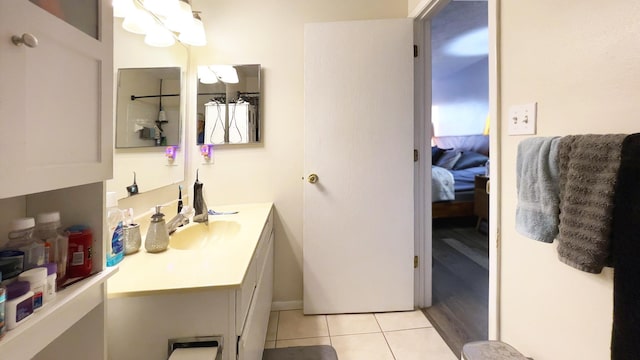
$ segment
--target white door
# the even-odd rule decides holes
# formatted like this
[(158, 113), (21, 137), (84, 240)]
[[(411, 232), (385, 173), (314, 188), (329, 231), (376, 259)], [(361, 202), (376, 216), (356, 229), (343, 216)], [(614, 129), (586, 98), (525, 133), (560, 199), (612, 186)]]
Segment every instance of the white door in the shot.
[[(364, 21), (309, 24), (305, 25), (305, 132), (305, 163), (303, 252), (304, 310), (305, 314), (379, 312), (413, 309), (414, 299), (413, 261), (414, 249), (413, 148), (413, 55), (412, 51), (413, 25), (410, 19)], [(317, 183), (309, 183), (309, 174), (317, 174)]]

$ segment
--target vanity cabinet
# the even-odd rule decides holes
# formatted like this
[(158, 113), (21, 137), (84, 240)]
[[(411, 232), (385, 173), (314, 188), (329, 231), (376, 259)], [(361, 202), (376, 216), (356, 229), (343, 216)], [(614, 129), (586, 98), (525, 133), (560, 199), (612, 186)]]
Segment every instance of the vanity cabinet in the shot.
[[(237, 215), (210, 216), (209, 228), (230, 229), (228, 238), (222, 230), (216, 239), (210, 239), (215, 245), (202, 247), (195, 250), (182, 250), (171, 247), (171, 241), (167, 251), (157, 254), (150, 254), (143, 251), (125, 257), (120, 266), (120, 271), (108, 283), (108, 354), (110, 359), (126, 360), (130, 359), (163, 360), (168, 358), (168, 339), (207, 336), (223, 336), (222, 360), (260, 360), (263, 352), (272, 300), (274, 235), (272, 203), (240, 205), (226, 208), (216, 207), (219, 211), (238, 210)], [(207, 226), (202, 223), (187, 226)]]
[(83, 1), (81, 5), (39, 0), (0, 1), (0, 79), (0, 153), (0, 185), (0, 198), (4, 198), (98, 182), (112, 177), (113, 125), (113, 25), (111, 4), (107, 1)]

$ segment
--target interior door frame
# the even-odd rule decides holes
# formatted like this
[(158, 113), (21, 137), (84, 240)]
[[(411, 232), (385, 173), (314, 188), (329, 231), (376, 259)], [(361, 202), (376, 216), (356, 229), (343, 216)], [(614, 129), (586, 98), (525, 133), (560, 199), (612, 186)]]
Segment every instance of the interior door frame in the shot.
[[(431, 159), (429, 153), (431, 130), (430, 122), (431, 114), (431, 102), (423, 99), (431, 99), (431, 82), (430, 57), (430, 33), (429, 20), (452, 0), (421, 0), (409, 14), (409, 17), (414, 19), (414, 38), (419, 50), (415, 63), (415, 92), (415, 110), (415, 145), (421, 156), (415, 167), (415, 252), (421, 261), (415, 273), (415, 303), (417, 307), (429, 307), (432, 303), (432, 231), (431, 216), (431, 193), (426, 185), (431, 175)], [(500, 121), (499, 22), (499, 0), (488, 0), (489, 64), (489, 105), (490, 129), (490, 169), (491, 177), (489, 233), (489, 295), (488, 318), (488, 336), (490, 340), (500, 340), (499, 326), (500, 322), (499, 304), (500, 286), (500, 199), (498, 195), (500, 191)]]

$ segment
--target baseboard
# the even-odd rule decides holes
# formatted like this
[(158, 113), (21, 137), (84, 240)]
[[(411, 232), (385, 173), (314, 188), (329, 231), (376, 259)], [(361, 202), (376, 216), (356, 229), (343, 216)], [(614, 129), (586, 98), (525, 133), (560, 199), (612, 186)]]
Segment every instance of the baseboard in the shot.
[(280, 301), (272, 302), (271, 311), (272, 311), (295, 310), (304, 308), (303, 307), (303, 302), (302, 300), (299, 300), (295, 301)]

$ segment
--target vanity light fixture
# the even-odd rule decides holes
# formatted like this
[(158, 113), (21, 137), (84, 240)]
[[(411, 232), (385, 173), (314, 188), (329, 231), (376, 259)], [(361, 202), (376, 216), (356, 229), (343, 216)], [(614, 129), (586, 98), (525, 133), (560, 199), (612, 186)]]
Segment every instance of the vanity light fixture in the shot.
[(218, 81), (229, 84), (237, 84), (239, 81), (237, 70), (231, 65), (211, 65), (209, 66), (198, 66), (198, 77), (200, 82), (204, 84), (213, 84), (218, 82)]
[(198, 12), (192, 11), (189, 0), (112, 0), (114, 17), (124, 18), (122, 26), (127, 31), (138, 34), (145, 35), (145, 43), (151, 46), (158, 47), (172, 46), (176, 40), (184, 44), (194, 46), (206, 46), (206, 37), (203, 24)]

